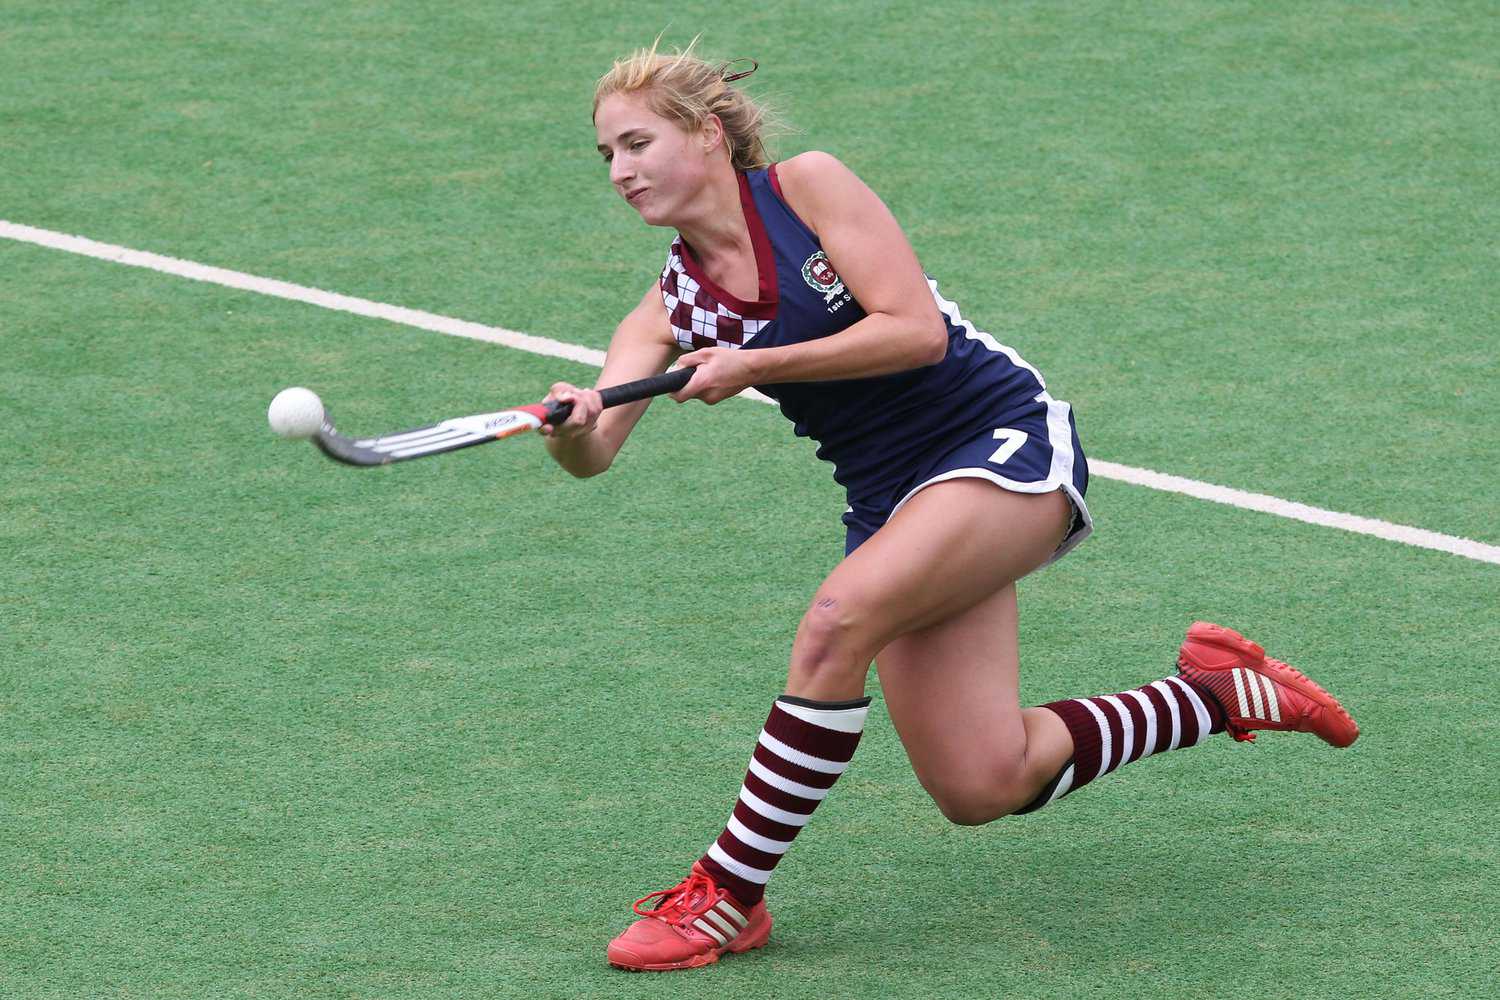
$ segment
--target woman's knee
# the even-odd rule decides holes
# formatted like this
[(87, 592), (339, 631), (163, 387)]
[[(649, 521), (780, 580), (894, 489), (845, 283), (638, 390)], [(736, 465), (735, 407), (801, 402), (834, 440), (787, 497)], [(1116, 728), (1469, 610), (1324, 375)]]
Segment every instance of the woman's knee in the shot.
[(814, 599), (800, 622), (793, 645), (791, 667), (793, 674), (814, 674), (832, 672), (864, 672), (872, 659), (880, 641), (871, 632), (871, 617), (855, 597), (821, 591)]
[(985, 781), (966, 780), (928, 786), (928, 792), (944, 816), (955, 825), (982, 825), (1018, 811), (1028, 804), (1037, 791), (1023, 784), (1019, 770), (1011, 771), (1006, 769), (998, 773), (991, 772)]

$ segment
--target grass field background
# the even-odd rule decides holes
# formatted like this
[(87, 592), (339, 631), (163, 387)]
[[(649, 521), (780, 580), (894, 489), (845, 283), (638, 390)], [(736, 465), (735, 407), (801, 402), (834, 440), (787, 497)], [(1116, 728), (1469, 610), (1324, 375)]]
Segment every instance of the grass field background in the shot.
[[(1025, 699), (1115, 691), (1163, 675), (1187, 622), (1202, 616), (1240, 627), (1338, 692), (1366, 730), (1347, 753), (1300, 737), (1212, 745), (1131, 768), (1044, 812), (975, 829), (949, 827), (918, 788), (878, 698), (856, 763), (778, 872), (769, 897), (779, 925), (769, 949), (669, 981), (608, 970), (602, 952), (640, 894), (672, 884), (722, 825), (808, 596), (841, 553), (840, 492), (771, 407), (655, 404), (608, 476), (573, 482), (532, 441), (359, 474), (268, 435), (263, 408), (285, 384), (314, 386), (350, 428), (387, 428), (533, 398), (555, 379), (590, 380), (586, 367), (0, 240), (0, 934), (0, 997), (638, 997), (669, 990), (771, 997), (1488, 996), (1500, 943), (1492, 886), (1500, 882), (1494, 668), (1500, 567), (1095, 479), (1089, 498), (1100, 532), (1066, 560), (1022, 585)], [(645, 228), (609, 188), (587, 116), (591, 85), (612, 57), (656, 35), (762, 61), (753, 83), (799, 127), (779, 148), (836, 152), (887, 198), (947, 295), (1045, 372), (1094, 456), (1500, 544), (1500, 293), (1500, 26), (1489, 4), (664, 4), (351, 4), (19, 3), (0, 19), (0, 218), (601, 348), (661, 263), (667, 234)]]

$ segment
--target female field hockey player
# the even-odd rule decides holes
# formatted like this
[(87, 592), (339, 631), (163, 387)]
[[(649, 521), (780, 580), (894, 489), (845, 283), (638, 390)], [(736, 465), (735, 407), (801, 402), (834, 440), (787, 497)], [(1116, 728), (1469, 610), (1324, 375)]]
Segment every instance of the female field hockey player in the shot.
[[(814, 594), (796, 632), (784, 693), (775, 700), (725, 828), (680, 883), (636, 902), (637, 920), (607, 947), (608, 962), (628, 970), (688, 969), (766, 944), (772, 923), (763, 898), (768, 878), (854, 754), (867, 715), (866, 674), (874, 661), (889, 713), (921, 784), (953, 823), (978, 824), (1040, 808), (1133, 760), (1197, 744), (1224, 730), (1245, 741), (1259, 728), (1309, 732), (1343, 748), (1359, 734), (1354, 720), (1318, 685), (1227, 627), (1195, 622), (1179, 650), (1177, 674), (1126, 692), (1025, 708), (1019, 704), (1016, 581), (1068, 552), (1091, 532), (1086, 466), (1069, 404), (1051, 396), (1037, 370), (960, 315), (923, 271), (900, 226), (878, 196), (835, 157), (814, 151), (770, 164), (759, 136), (764, 113), (731, 83), (745, 75), (685, 54), (666, 56), (653, 49), (620, 61), (598, 82), (593, 109), (598, 145), (616, 190), (648, 224), (676, 230), (664, 269), (613, 335), (599, 385), (661, 373), (674, 362), (695, 372), (675, 399), (716, 403), (752, 386), (777, 400), (799, 435), (812, 436), (848, 496), (846, 555)], [(568, 421), (544, 431), (551, 456), (576, 477), (605, 472), (648, 403), (602, 410), (599, 393), (559, 382), (547, 398), (574, 403)]]

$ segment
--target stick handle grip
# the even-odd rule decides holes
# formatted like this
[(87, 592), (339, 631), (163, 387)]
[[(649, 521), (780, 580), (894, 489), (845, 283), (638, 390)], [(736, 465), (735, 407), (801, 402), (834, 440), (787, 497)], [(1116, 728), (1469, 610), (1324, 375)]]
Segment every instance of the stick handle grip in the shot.
[[(677, 391), (687, 385), (693, 375), (693, 369), (685, 368), (606, 388), (601, 391), (603, 405), (607, 408)], [(572, 403), (547, 403), (546, 423), (554, 425), (562, 423), (571, 413)]]

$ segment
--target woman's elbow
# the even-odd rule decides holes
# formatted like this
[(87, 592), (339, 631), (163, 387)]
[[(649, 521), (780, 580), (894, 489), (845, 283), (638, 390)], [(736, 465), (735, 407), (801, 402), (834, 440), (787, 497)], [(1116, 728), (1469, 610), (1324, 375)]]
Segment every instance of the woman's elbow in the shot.
[(560, 442), (549, 439), (546, 444), (551, 457), (571, 476), (578, 479), (587, 479), (601, 474), (611, 467), (614, 456), (613, 452), (603, 453), (572, 447), (566, 442)]
[(612, 463), (612, 459), (597, 463), (579, 467), (565, 466), (566, 470), (575, 478), (580, 479), (592, 478), (608, 471)]
[(940, 320), (927, 324), (921, 341), (922, 350), (917, 367), (923, 367), (938, 364), (945, 359), (949, 344), (949, 333), (946, 324)]

